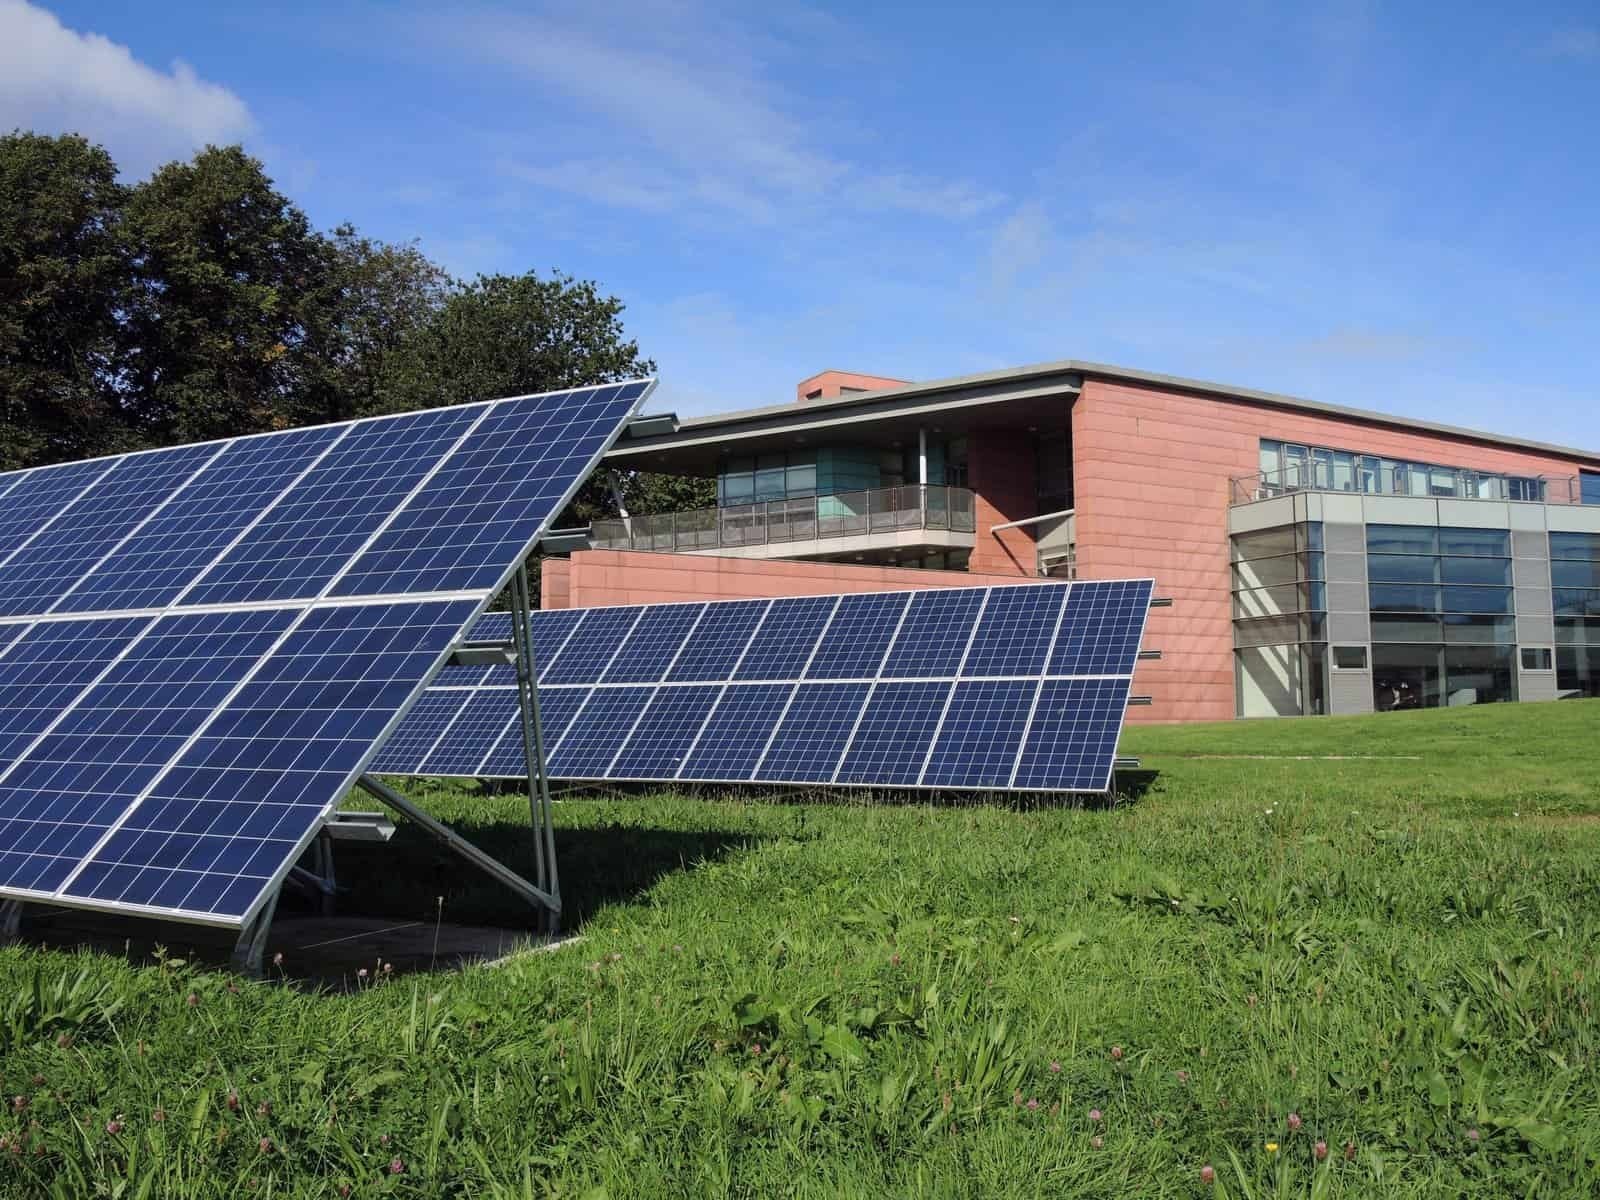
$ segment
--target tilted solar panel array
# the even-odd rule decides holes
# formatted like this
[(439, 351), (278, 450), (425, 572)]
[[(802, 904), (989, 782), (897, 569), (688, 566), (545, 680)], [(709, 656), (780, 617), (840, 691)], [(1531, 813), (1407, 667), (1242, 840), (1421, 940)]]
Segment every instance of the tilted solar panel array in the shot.
[[(540, 709), (549, 773), (553, 778), (835, 785), (1018, 791), (1106, 791), (1152, 592), (1151, 580), (1055, 583), (538, 612), (532, 617)], [(375, 759), (371, 769), (398, 774), (517, 778), (525, 772), (515, 686), (507, 668), (481, 669), (475, 678), (440, 679)], [(509, 637), (509, 625), (491, 614), (473, 631), (475, 640)]]
[[(0, 895), (233, 926), (250, 919), (461, 637), (647, 396), (653, 381), (644, 380), (148, 452), (0, 475)], [(443, 678), (479, 681), (492, 673), (448, 668)]]

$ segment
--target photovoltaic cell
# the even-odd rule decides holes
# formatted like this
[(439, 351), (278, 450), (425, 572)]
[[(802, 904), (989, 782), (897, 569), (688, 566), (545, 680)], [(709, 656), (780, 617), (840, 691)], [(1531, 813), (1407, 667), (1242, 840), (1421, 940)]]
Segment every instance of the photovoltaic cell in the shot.
[(344, 434), (346, 427), (338, 426), (292, 431), (268, 437), (245, 438), (232, 443), (166, 505), (62, 598), (55, 611), (78, 612), (167, 606), (259, 514), (327, 447)]
[(1059, 585), (1038, 584), (993, 588), (973, 638), (972, 645), (961, 672), (964, 677), (1035, 675), (1042, 673), (1050, 653), (1052, 640), (1068, 589)]
[[(488, 778), (527, 777), (527, 761), (519, 717), (513, 699), (510, 720), (506, 721), (506, 706), (502, 698), (496, 709), (502, 724), (500, 735), (489, 742), (487, 756), (477, 753), (466, 770), (450, 773)], [(562, 738), (589, 696), (588, 688), (541, 690), (539, 698), (540, 719), (547, 759), (551, 750)], [(479, 747), (475, 732), (468, 730), (465, 745), (475, 750)], [(475, 704), (485, 700), (485, 693), (473, 699)], [(465, 760), (452, 758), (452, 762)]]
[(587, 609), (583, 618), (567, 640), (562, 650), (542, 668), (539, 680), (540, 684), (589, 683), (598, 681), (633, 627), (642, 617), (643, 609), (628, 607)]
[(807, 679), (855, 679), (875, 676), (910, 599), (906, 593), (892, 592), (843, 596), (805, 674)]
[(1053, 675), (1089, 675), (1122, 673), (1137, 654), (1143, 626), (1143, 615), (1147, 612), (1153, 588), (1151, 580), (1107, 581), (1093, 588), (1074, 589), (1069, 596), (1050, 662), (1049, 673)]
[[(686, 781), (815, 783), (961, 789), (1103, 790), (1082, 780), (1108, 776), (1127, 691), (1088, 691), (1069, 721), (1049, 709), (1064, 694), (1055, 684), (1093, 684), (1100, 675), (1126, 685), (1133, 670), (1151, 591), (1150, 580), (1064, 583), (562, 611), (576, 631), (557, 656), (563, 682), (539, 689), (547, 730), (555, 705), (562, 721), (594, 692), (579, 738), (551, 758), (550, 774), (560, 778), (674, 778)], [(427, 765), (430, 771), (521, 777), (526, 767), (518, 733), (484, 759), (477, 739)], [(493, 713), (510, 729), (517, 713), (514, 688), (485, 686), (453, 695)], [(535, 615), (535, 649), (542, 662), (548, 655), (539, 626), (551, 613)], [(414, 772), (418, 764), (385, 760), (386, 769)], [(1043, 679), (1053, 684), (1048, 698), (1035, 705)], [(1011, 780), (1026, 746), (1028, 771)]]
[(704, 605), (657, 605), (646, 609), (625, 640), (602, 677), (602, 682), (653, 682), (661, 678), (678, 653), (690, 631), (704, 610)]
[(826, 684), (802, 684), (795, 689), (789, 706), (755, 775), (755, 779), (778, 782), (829, 782), (848, 741), (870, 687), (863, 683), (830, 683)]
[(1034, 715), (1018, 765), (1013, 787), (1100, 791), (1109, 787), (1113, 759), (1130, 688), (1130, 679), (1048, 679), (1043, 682)]
[(767, 739), (794, 689), (794, 684), (735, 685), (727, 687), (701, 732), (697, 743), (680, 770), (679, 777), (687, 779), (728, 780), (748, 779), (762, 753)]
[(601, 778), (654, 692), (648, 687), (595, 689), (584, 706), (572, 721), (552, 752), (547, 751), (550, 773), (558, 777)]
[(501, 583), (506, 569), (526, 543), (528, 528), (555, 513), (648, 390), (647, 382), (637, 381), (497, 405), (336, 586), (334, 595), (493, 589)]
[[(436, 696), (477, 697), (490, 669), (442, 666), (448, 650), (556, 514), (650, 386), (645, 381), (250, 437), (0, 475), (0, 895), (236, 925), (253, 915), (336, 802), (433, 677), (442, 691), (422, 698), (415, 728), (395, 742), (400, 758), (426, 754), (421, 725), (440, 746), (481, 717), (485, 754), (510, 722), (495, 703), (465, 710)], [(544, 623), (569, 626), (582, 615), (563, 613)]]
[(882, 671), (883, 678), (926, 677), (947, 677), (956, 673), (974, 632), (974, 623), (987, 595), (987, 588), (948, 588), (914, 593), (905, 619), (887, 656)]
[(121, 458), (93, 488), (74, 502), (69, 510), (8, 559), (0, 573), (0, 615), (48, 612), (67, 590), (161, 505), (185, 479), (219, 452), (217, 446), (193, 446)]
[(174, 615), (156, 621), (24, 756), (12, 762), (0, 783), (0, 887), (53, 891), (177, 753), (296, 616), (290, 611), (260, 610), (249, 612)]
[(667, 676), (669, 681), (722, 681), (728, 679), (750, 642), (755, 629), (771, 604), (767, 599), (707, 604), (703, 618)]
[(0, 661), (0, 782), (27, 746), (63, 713), (84, 688), (95, 680), (152, 621), (149, 617), (107, 619), (65, 623), (38, 623), (13, 642)]
[(39, 468), (27, 474), (0, 498), (0, 572), (9, 559), (31, 539), (41, 534), (88, 487), (114, 467), (116, 461), (104, 459)]
[(316, 597), (441, 458), (486, 411), (485, 405), (472, 405), (353, 425), (294, 489), (286, 493), (255, 526), (183, 595), (184, 603), (222, 604)]
[(948, 683), (895, 682), (878, 684), (870, 698), (834, 781), (841, 783), (868, 783), (886, 785), (916, 785), (950, 687)]
[(923, 786), (955, 789), (1008, 787), (1039, 683), (1035, 680), (976, 680), (957, 682), (921, 781)]
[(317, 827), (332, 797), (337, 797), (413, 693), (416, 685), (473, 615), (474, 601), (346, 606), (311, 610), (225, 705), (215, 711), (186, 751), (170, 763), (139, 804), (61, 890), (70, 897), (198, 913), (249, 912), (292, 851)]
[(735, 679), (761, 681), (797, 678), (810, 657), (839, 599), (833, 596), (817, 596), (774, 602), (755, 634), (735, 674)]
[[(416, 773), (421, 774), (428, 771), (430, 764), (429, 754), (446, 732), (465, 718), (465, 705), (460, 695), (452, 691), (437, 690), (428, 690), (411, 708), (401, 726), (388, 740), (370, 765), (370, 769), (376, 772), (389, 771), (388, 763), (417, 764)], [(502, 711), (499, 715), (503, 725), (504, 715)]]
[(605, 773), (609, 779), (667, 779), (676, 775), (696, 734), (718, 698), (721, 688), (708, 685), (662, 688), (657, 690), (617, 758)]

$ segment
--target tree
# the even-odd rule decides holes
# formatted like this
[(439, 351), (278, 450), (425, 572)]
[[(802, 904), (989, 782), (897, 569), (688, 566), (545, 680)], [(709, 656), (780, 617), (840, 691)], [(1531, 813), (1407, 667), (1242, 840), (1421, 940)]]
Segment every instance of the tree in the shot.
[(655, 364), (640, 356), (637, 343), (626, 338), (620, 320), (622, 302), (599, 294), (595, 284), (556, 272), (547, 278), (529, 274), (480, 276), (452, 291), (426, 328), (391, 356), (379, 389), (382, 407), (389, 410), (424, 408), (598, 383), (650, 374)]
[(445, 271), (426, 257), (414, 243), (388, 244), (360, 236), (350, 224), (336, 227), (330, 240), (333, 268), (327, 318), (322, 331), (326, 344), (320, 359), (327, 387), (316, 390), (332, 403), (327, 412), (302, 414), (305, 420), (339, 420), (368, 415), (385, 410), (384, 387), (394, 360), (413, 340), (427, 331), (444, 305), (453, 282)]
[(154, 443), (171, 444), (280, 428), (337, 407), (325, 356), (336, 335), (330, 327), (329, 301), (337, 292), (335, 256), (329, 243), (312, 231), (304, 214), (273, 188), (260, 163), (236, 147), (202, 149), (190, 163), (170, 163), (132, 190), (126, 210), (125, 228), (133, 264), (124, 325), (127, 381), (141, 431)]
[(106, 151), (77, 136), (50, 137), (20, 131), (0, 138), (0, 471), (124, 449), (131, 441), (113, 387), (118, 302), (125, 265), (117, 233), (125, 192), (116, 181), (116, 167)]

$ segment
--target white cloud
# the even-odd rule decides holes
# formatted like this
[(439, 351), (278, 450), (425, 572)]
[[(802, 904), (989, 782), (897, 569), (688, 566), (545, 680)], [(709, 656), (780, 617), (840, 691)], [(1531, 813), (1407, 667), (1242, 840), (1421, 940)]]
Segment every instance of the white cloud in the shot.
[[(422, 22), (419, 36), (431, 46), (451, 45), (471, 63), (496, 65), (531, 84), (523, 126), (553, 135), (504, 155), (506, 173), (527, 183), (634, 211), (730, 215), (756, 225), (788, 224), (796, 213), (892, 212), (945, 221), (965, 221), (1003, 203), (1003, 195), (965, 180), (928, 177), (829, 149), (830, 132), (847, 139), (860, 133), (849, 122), (829, 116), (839, 99), (812, 91), (796, 93), (779, 81), (802, 77), (795, 68), (837, 62), (833, 41), (845, 36), (829, 18), (798, 18), (794, 9), (783, 29), (758, 33), (695, 0), (571, 7), (540, 13), (452, 10), (448, 16)], [(564, 137), (579, 145), (604, 142), (605, 154), (564, 153), (549, 144)]]
[(176, 60), (167, 73), (138, 61), (128, 48), (99, 35), (66, 29), (54, 15), (23, 0), (0, 0), (0, 131), (19, 127), (43, 133), (78, 133), (107, 146), (125, 173), (141, 174), (168, 158), (186, 155), (201, 144), (235, 142), (253, 131), (255, 125), (245, 102), (228, 89), (200, 78), (188, 64)]

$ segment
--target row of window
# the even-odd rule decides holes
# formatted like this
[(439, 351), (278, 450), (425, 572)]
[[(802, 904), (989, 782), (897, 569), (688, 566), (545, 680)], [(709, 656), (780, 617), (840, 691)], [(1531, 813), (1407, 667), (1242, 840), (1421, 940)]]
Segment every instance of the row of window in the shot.
[(1260, 439), (1260, 468), (1263, 484), (1268, 489), (1293, 490), (1303, 488), (1376, 494), (1538, 501), (1545, 500), (1544, 480), (1450, 466), (1399, 460), (1353, 451), (1344, 451), (1268, 439)]

